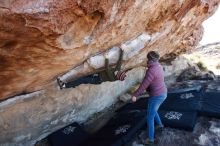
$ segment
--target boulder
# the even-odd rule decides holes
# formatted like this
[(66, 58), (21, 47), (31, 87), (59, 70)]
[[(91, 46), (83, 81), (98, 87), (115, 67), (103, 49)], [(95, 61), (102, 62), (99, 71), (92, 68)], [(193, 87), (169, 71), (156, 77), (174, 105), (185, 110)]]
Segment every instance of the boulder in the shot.
[(65, 73), (74, 68), (83, 67), (74, 77), (75, 78), (93, 73), (103, 69), (103, 58), (111, 58), (110, 63), (114, 64), (117, 59), (117, 47), (121, 47), (124, 51), (123, 64), (122, 69), (128, 69), (145, 64), (147, 51), (155, 50), (159, 51), (161, 56), (171, 53), (179, 54), (193, 48), (197, 45), (203, 34), (202, 22), (214, 13), (218, 6), (219, 0), (197, 0), (193, 1), (187, 0), (180, 1), (166, 0), (145, 1), (143, 0), (130, 0), (126, 1), (116, 0), (89, 0), (91, 1), (83, 0), (17, 0), (1, 0), (0, 5), (0, 60), (1, 64), (0, 69), (0, 76), (1, 86), (0, 99), (3, 100), (21, 93), (27, 93), (44, 89), (52, 83), (56, 77)]

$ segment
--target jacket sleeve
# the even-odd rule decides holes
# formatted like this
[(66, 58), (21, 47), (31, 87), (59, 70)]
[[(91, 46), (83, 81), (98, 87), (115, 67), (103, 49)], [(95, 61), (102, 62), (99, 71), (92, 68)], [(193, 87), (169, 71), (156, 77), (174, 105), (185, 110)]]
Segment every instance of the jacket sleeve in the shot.
[(145, 75), (144, 79), (137, 90), (134, 92), (133, 96), (137, 97), (138, 96), (141, 94), (147, 89), (154, 78), (154, 77), (150, 70), (147, 70), (146, 74)]

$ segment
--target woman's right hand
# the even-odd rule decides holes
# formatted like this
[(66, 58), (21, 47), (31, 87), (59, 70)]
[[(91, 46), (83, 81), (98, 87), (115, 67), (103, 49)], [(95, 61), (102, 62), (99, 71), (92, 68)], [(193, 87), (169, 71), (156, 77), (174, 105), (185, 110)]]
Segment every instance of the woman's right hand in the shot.
[(134, 96), (132, 96), (131, 100), (133, 101), (131, 102), (136, 102), (137, 98)]

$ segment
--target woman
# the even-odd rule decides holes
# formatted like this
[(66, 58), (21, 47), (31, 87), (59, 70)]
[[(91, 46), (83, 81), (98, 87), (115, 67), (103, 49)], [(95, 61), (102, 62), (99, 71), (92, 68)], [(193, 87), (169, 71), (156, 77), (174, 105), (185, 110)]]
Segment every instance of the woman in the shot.
[(136, 102), (137, 98), (136, 97), (143, 93), (145, 90), (148, 91), (150, 96), (148, 104), (147, 113), (148, 133), (148, 139), (145, 141), (147, 145), (150, 145), (154, 143), (154, 119), (156, 120), (156, 124), (157, 122), (159, 128), (163, 128), (163, 125), (157, 112), (160, 106), (166, 98), (167, 96), (167, 89), (164, 80), (164, 74), (163, 69), (159, 62), (158, 63), (159, 57), (160, 57), (158, 52), (154, 51), (150, 51), (147, 55), (148, 63), (147, 61), (148, 69), (146, 72), (144, 79), (139, 87), (134, 93), (132, 97), (132, 101), (135, 102)]

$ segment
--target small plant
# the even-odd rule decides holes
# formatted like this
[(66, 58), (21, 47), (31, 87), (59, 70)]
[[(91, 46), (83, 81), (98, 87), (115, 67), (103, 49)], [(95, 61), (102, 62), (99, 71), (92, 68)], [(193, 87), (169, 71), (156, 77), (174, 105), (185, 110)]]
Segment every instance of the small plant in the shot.
[(205, 66), (203, 62), (199, 61), (197, 64), (197, 65), (200, 69), (202, 71), (207, 71), (208, 70), (206, 66)]
[(215, 46), (215, 50), (216, 49), (220, 50), (220, 46)]
[(220, 62), (216, 67), (216, 69), (220, 69)]

